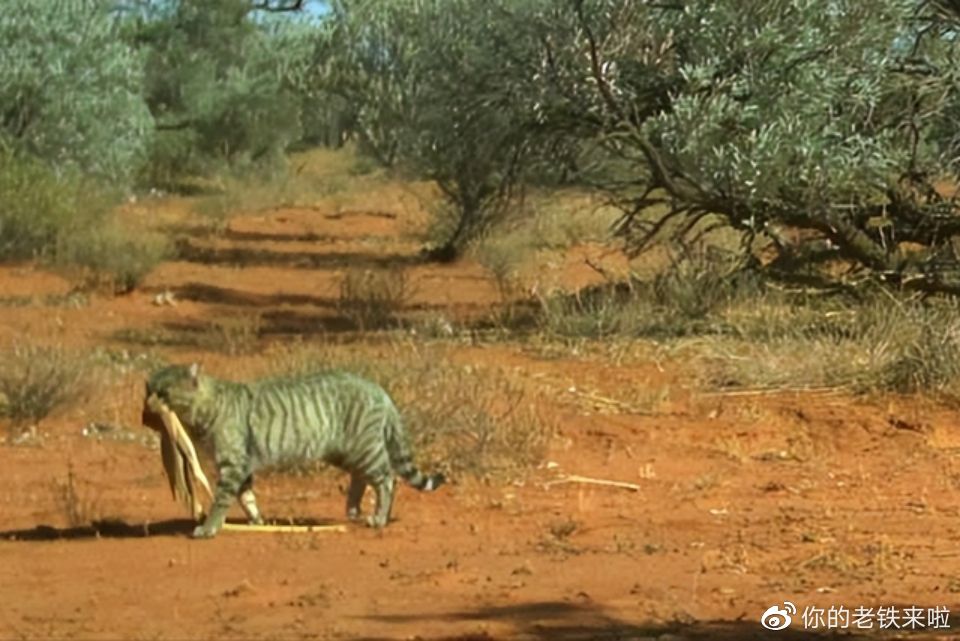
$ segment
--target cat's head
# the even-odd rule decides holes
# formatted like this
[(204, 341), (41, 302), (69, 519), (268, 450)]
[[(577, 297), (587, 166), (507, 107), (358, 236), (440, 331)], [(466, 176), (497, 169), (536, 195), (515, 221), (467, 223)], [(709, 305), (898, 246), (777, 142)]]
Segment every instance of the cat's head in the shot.
[(201, 373), (199, 364), (195, 363), (191, 365), (174, 365), (165, 367), (154, 372), (146, 381), (145, 397), (142, 420), (143, 424), (159, 432), (165, 429), (160, 416), (158, 403), (161, 403), (174, 412), (183, 419), (208, 396), (212, 393), (210, 379)]

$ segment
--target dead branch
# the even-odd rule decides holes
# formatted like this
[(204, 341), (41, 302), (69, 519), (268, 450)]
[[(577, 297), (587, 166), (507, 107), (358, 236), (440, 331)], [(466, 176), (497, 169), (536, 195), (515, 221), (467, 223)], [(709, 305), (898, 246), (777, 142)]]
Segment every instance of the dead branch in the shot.
[(641, 487), (636, 484), (620, 481), (616, 481), (592, 478), (576, 475), (566, 475), (543, 484), (546, 489), (554, 485), (569, 483), (575, 483), (595, 485), (620, 488), (636, 492), (640, 491)]
[(325, 532), (347, 532), (347, 525), (338, 524), (324, 525), (295, 525), (263, 524), (259, 525), (251, 524), (247, 524), (225, 523), (222, 527), (222, 531), (233, 532), (260, 533), (302, 533)]

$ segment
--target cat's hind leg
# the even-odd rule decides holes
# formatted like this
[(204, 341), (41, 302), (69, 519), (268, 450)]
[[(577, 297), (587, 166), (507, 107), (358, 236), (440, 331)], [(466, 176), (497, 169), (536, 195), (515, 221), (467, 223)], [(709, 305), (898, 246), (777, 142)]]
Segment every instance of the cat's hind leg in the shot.
[(395, 483), (394, 477), (392, 473), (384, 473), (371, 480), (371, 484), (375, 488), (376, 494), (376, 506), (374, 514), (366, 518), (367, 525), (371, 527), (380, 528), (386, 526), (389, 521), (394, 497)]
[(256, 502), (256, 498), (253, 489), (253, 475), (250, 475), (241, 486), (238, 498), (241, 507), (248, 519), (248, 523), (256, 525), (262, 525), (264, 520)]
[(351, 474), (351, 481), (347, 492), (346, 511), (347, 518), (352, 521), (359, 520), (361, 515), (361, 503), (367, 486), (367, 482), (363, 475), (355, 472)]

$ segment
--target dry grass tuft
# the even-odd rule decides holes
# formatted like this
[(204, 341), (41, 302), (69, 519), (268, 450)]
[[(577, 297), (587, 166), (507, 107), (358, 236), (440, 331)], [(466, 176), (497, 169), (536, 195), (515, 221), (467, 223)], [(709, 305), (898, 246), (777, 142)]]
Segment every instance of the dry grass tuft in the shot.
[(763, 388), (845, 387), (857, 392), (888, 391), (907, 393), (921, 391), (953, 393), (960, 378), (960, 321), (956, 301), (923, 301), (878, 295), (862, 303), (838, 301), (809, 302), (805, 305), (793, 305), (777, 297), (762, 298), (726, 311), (727, 333), (704, 340), (700, 349), (704, 386), (716, 388), (756, 387)]
[(395, 327), (400, 324), (399, 315), (413, 293), (405, 271), (399, 269), (393, 270), (349, 269), (340, 284), (338, 307), (341, 314), (355, 325), (360, 331), (367, 331)]
[(263, 320), (260, 312), (247, 312), (217, 318), (209, 328), (209, 335), (204, 343), (229, 355), (234, 356), (251, 354), (255, 352), (259, 344), (263, 329)]
[(659, 339), (673, 339), (685, 336), (719, 333), (724, 331), (723, 309), (759, 294), (759, 285), (749, 272), (742, 270), (734, 254), (714, 248), (705, 247), (695, 250), (678, 252), (647, 281), (635, 277), (621, 282), (611, 282), (571, 294), (557, 293), (547, 296), (539, 295), (539, 326), (546, 335), (574, 338), (649, 337)]
[(313, 207), (325, 203), (335, 208), (341, 195), (364, 193), (385, 181), (386, 175), (353, 149), (349, 147), (340, 150), (318, 149), (291, 154), (286, 167), (271, 174), (251, 176), (244, 174), (224, 173), (211, 179), (199, 180), (192, 187), (204, 194), (195, 199), (193, 208), (213, 233), (221, 233), (226, 230), (230, 218), (241, 213), (281, 207)]
[(3, 366), (0, 370), (0, 415), (5, 416), (18, 428), (30, 423), (35, 423), (48, 415), (56, 409), (75, 401), (81, 394), (84, 388), (84, 376), (90, 360), (77, 353), (58, 346), (36, 345), (17, 341), (2, 352)]
[(72, 528), (82, 527), (90, 525), (100, 517), (100, 509), (99, 500), (90, 493), (89, 488), (82, 487), (75, 474), (72, 462), (68, 462), (67, 475), (65, 479), (52, 481), (51, 488), (58, 509), (64, 517), (68, 526)]

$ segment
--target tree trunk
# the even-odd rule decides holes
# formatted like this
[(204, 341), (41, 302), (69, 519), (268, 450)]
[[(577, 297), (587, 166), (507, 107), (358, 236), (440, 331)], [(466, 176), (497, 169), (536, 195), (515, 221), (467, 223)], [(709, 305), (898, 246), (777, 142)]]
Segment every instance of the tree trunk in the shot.
[(452, 262), (461, 256), (466, 244), (469, 239), (469, 231), (471, 228), (471, 221), (475, 220), (476, 216), (476, 209), (472, 207), (468, 209), (461, 209), (459, 220), (456, 228), (448, 240), (441, 245), (431, 249), (426, 252), (426, 256), (428, 260), (442, 263), (448, 263)]

